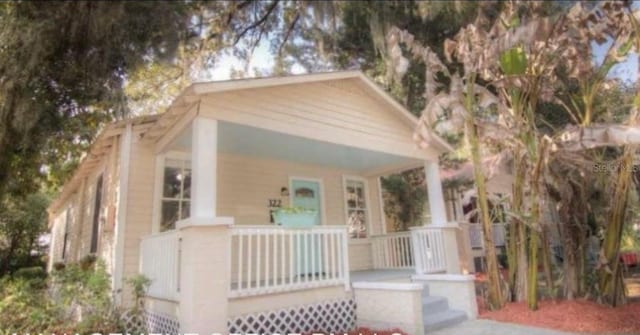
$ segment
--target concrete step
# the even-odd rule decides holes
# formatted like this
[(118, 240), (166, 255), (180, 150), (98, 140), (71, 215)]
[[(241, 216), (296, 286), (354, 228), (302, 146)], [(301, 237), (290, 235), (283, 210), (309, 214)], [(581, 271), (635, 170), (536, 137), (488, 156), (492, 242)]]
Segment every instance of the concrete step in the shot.
[(445, 311), (449, 309), (448, 305), (448, 301), (446, 297), (432, 296), (422, 296), (423, 310), (423, 315), (429, 315)]
[(454, 325), (467, 320), (467, 316), (465, 312), (457, 310), (446, 310), (433, 314), (423, 313), (423, 318), (425, 333), (428, 333), (440, 329)]

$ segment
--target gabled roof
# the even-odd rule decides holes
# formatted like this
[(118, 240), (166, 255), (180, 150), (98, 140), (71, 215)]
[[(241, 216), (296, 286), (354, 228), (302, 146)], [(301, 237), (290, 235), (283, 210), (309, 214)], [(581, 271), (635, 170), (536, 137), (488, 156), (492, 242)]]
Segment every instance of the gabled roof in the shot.
[[(356, 70), (348, 71), (342, 71), (272, 77), (242, 79), (195, 83), (191, 85), (175, 100), (174, 104), (145, 135), (146, 139), (152, 141), (162, 136), (167, 129), (186, 112), (189, 108), (177, 108), (187, 106), (191, 102), (197, 100), (199, 96), (215, 93), (228, 91), (289, 85), (348, 79), (358, 79), (370, 94), (389, 106), (391, 110), (395, 113), (413, 129), (418, 125), (418, 118), (410, 112), (383, 89), (361, 72)], [(434, 146), (441, 152), (453, 151), (452, 147), (444, 140), (434, 134)]]

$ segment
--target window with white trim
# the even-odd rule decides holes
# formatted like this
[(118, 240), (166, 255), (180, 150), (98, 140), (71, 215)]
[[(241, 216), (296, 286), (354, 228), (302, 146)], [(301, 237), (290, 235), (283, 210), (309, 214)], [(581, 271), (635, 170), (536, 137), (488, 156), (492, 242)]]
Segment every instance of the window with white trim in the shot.
[(346, 217), (349, 235), (352, 238), (366, 238), (368, 233), (368, 206), (366, 198), (366, 186), (365, 181), (362, 180), (345, 177), (344, 184), (345, 194)]
[(175, 225), (177, 221), (189, 217), (190, 213), (191, 177), (191, 161), (171, 158), (166, 158), (164, 162), (162, 190), (160, 214), (160, 232), (175, 229)]

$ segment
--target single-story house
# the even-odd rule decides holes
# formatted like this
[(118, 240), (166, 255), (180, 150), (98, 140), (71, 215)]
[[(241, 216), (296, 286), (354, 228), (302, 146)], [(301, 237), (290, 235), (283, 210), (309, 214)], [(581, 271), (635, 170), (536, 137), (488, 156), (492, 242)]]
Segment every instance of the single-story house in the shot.
[[(93, 253), (106, 263), (118, 304), (131, 304), (131, 293), (124, 280), (140, 273), (153, 280), (146, 297), (147, 325), (151, 331), (166, 333), (184, 332), (257, 333), (326, 331), (347, 331), (358, 325), (374, 327), (399, 327), (413, 335), (476, 315), (472, 276), (463, 275), (458, 254), (458, 225), (447, 220), (437, 157), (452, 148), (434, 134), (427, 148), (418, 148), (411, 138), (418, 119), (358, 70), (280, 77), (195, 83), (182, 92), (164, 114), (122, 120), (105, 126), (78, 169), (49, 208), (52, 236), (49, 269), (57, 262), (72, 262)], [(431, 223), (408, 232), (386, 232), (379, 177), (414, 167), (425, 167)]]

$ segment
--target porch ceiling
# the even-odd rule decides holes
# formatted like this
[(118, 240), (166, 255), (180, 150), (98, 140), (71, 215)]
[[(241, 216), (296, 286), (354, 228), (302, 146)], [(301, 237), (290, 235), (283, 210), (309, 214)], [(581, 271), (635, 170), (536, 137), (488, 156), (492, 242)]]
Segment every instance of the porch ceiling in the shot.
[[(378, 172), (382, 173), (424, 164), (417, 159), (329, 143), (290, 135), (248, 126), (225, 122), (219, 122), (218, 131), (218, 146), (219, 152), (290, 161), (308, 164), (336, 167), (372, 174)], [(191, 128), (184, 131), (175, 141), (171, 147), (176, 150), (191, 151)]]

